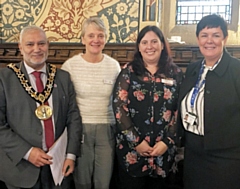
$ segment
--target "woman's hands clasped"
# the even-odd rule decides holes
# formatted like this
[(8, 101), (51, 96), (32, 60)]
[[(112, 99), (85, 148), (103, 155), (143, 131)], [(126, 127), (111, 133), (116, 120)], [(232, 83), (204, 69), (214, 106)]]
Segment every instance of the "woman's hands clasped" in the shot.
[(153, 150), (153, 148), (149, 146), (148, 141), (147, 143), (144, 139), (137, 147), (136, 145), (136, 150), (141, 156), (146, 157), (150, 156), (150, 152), (151, 154)]
[(158, 142), (153, 146), (153, 150), (150, 155), (153, 156), (161, 156), (162, 155), (167, 151), (168, 147), (164, 142), (160, 141)]
[(156, 143), (153, 147), (149, 146), (148, 142), (144, 140), (137, 146), (136, 145), (136, 150), (140, 155), (144, 157), (155, 156), (160, 156), (164, 154), (167, 150), (168, 148), (166, 144), (164, 142), (160, 141)]

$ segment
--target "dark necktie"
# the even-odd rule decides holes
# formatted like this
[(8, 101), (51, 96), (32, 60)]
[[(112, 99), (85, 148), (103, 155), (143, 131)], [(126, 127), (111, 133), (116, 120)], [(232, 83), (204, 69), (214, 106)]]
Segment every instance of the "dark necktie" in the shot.
[[(54, 135), (53, 128), (52, 117), (48, 118), (50, 119), (44, 120), (43, 119), (44, 123), (45, 137), (45, 139), (46, 145), (48, 149), (53, 145), (54, 141)], [(33, 71), (35, 72), (31, 73), (35, 76), (36, 80), (36, 84), (38, 92), (42, 92), (44, 88), (43, 85), (41, 78), (41, 74), (42, 72)], [(48, 105), (49, 105), (47, 101), (43, 104)]]

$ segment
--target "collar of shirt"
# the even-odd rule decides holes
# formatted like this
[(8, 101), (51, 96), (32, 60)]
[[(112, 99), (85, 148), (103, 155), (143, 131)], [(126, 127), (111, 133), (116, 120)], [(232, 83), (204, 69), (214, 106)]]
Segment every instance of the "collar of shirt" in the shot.
[[(28, 66), (25, 62), (23, 62), (25, 67), (28, 74), (29, 76), (32, 72), (37, 71), (32, 68), (33, 67)], [(44, 64), (44, 65), (40, 70), (36, 70), (42, 72), (46, 74), (46, 64)]]
[(205, 67), (212, 71), (213, 70), (215, 69), (221, 60), (223, 55), (223, 53), (222, 53), (219, 59), (214, 65), (214, 66), (211, 67), (207, 66), (206, 67), (205, 60), (205, 58), (202, 63), (202, 65), (203, 63)]

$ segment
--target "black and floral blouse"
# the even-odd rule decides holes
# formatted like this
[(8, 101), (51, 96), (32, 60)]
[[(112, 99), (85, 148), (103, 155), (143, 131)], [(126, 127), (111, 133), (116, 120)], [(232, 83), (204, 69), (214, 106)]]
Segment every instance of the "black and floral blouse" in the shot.
[[(135, 74), (130, 65), (129, 65), (121, 71), (116, 81), (113, 93), (113, 107), (115, 115), (117, 121), (116, 150), (118, 161), (122, 166), (130, 175), (138, 177), (149, 175), (155, 177), (159, 176), (166, 177), (170, 167), (170, 163), (173, 159), (175, 151), (174, 149), (175, 125), (174, 125), (176, 118), (178, 94), (178, 90), (182, 77), (182, 71), (177, 67), (177, 73), (173, 74), (172, 78), (166, 78), (164, 74), (157, 74), (153, 75), (146, 69), (144, 75), (140, 76)], [(140, 156), (134, 148), (144, 140), (146, 140), (150, 146), (154, 146), (157, 142), (162, 141), (168, 146), (168, 150), (161, 156), (147, 157)]]

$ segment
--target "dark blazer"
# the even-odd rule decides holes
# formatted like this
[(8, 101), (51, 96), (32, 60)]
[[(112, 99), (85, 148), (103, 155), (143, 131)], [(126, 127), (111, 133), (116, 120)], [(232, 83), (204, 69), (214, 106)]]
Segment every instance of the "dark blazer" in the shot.
[[(206, 78), (205, 88), (204, 95), (204, 127), (205, 134), (204, 135), (204, 148), (207, 150), (212, 150), (232, 148), (236, 148), (240, 149), (240, 62), (238, 59), (234, 58), (225, 50), (224, 51), (223, 56), (219, 64), (214, 70), (207, 73)], [(181, 101), (190, 90), (195, 86), (199, 73), (202, 61), (198, 61), (198, 62), (190, 64), (187, 69), (184, 80), (180, 88), (179, 100)], [(178, 126), (178, 134), (184, 138), (184, 129), (182, 125), (181, 114), (179, 111)]]
[[(36, 182), (39, 175), (40, 169), (29, 162), (23, 159), (24, 156), (32, 146), (42, 148), (42, 126), (40, 120), (35, 116), (36, 103), (34, 99), (25, 91), (15, 73), (10, 68), (5, 68), (0, 71), (0, 179), (14, 186), (28, 188), (33, 186)], [(53, 110), (55, 125), (55, 140), (59, 138), (67, 126), (68, 138), (67, 153), (71, 153), (80, 156), (80, 144), (82, 133), (82, 125), (79, 110), (76, 101), (74, 88), (69, 76), (68, 72), (58, 69), (57, 70), (54, 82), (54, 87), (52, 92), (53, 106)], [(21, 70), (29, 80), (27, 73), (23, 63), (21, 69)], [(17, 64), (18, 68), (21, 65)]]

